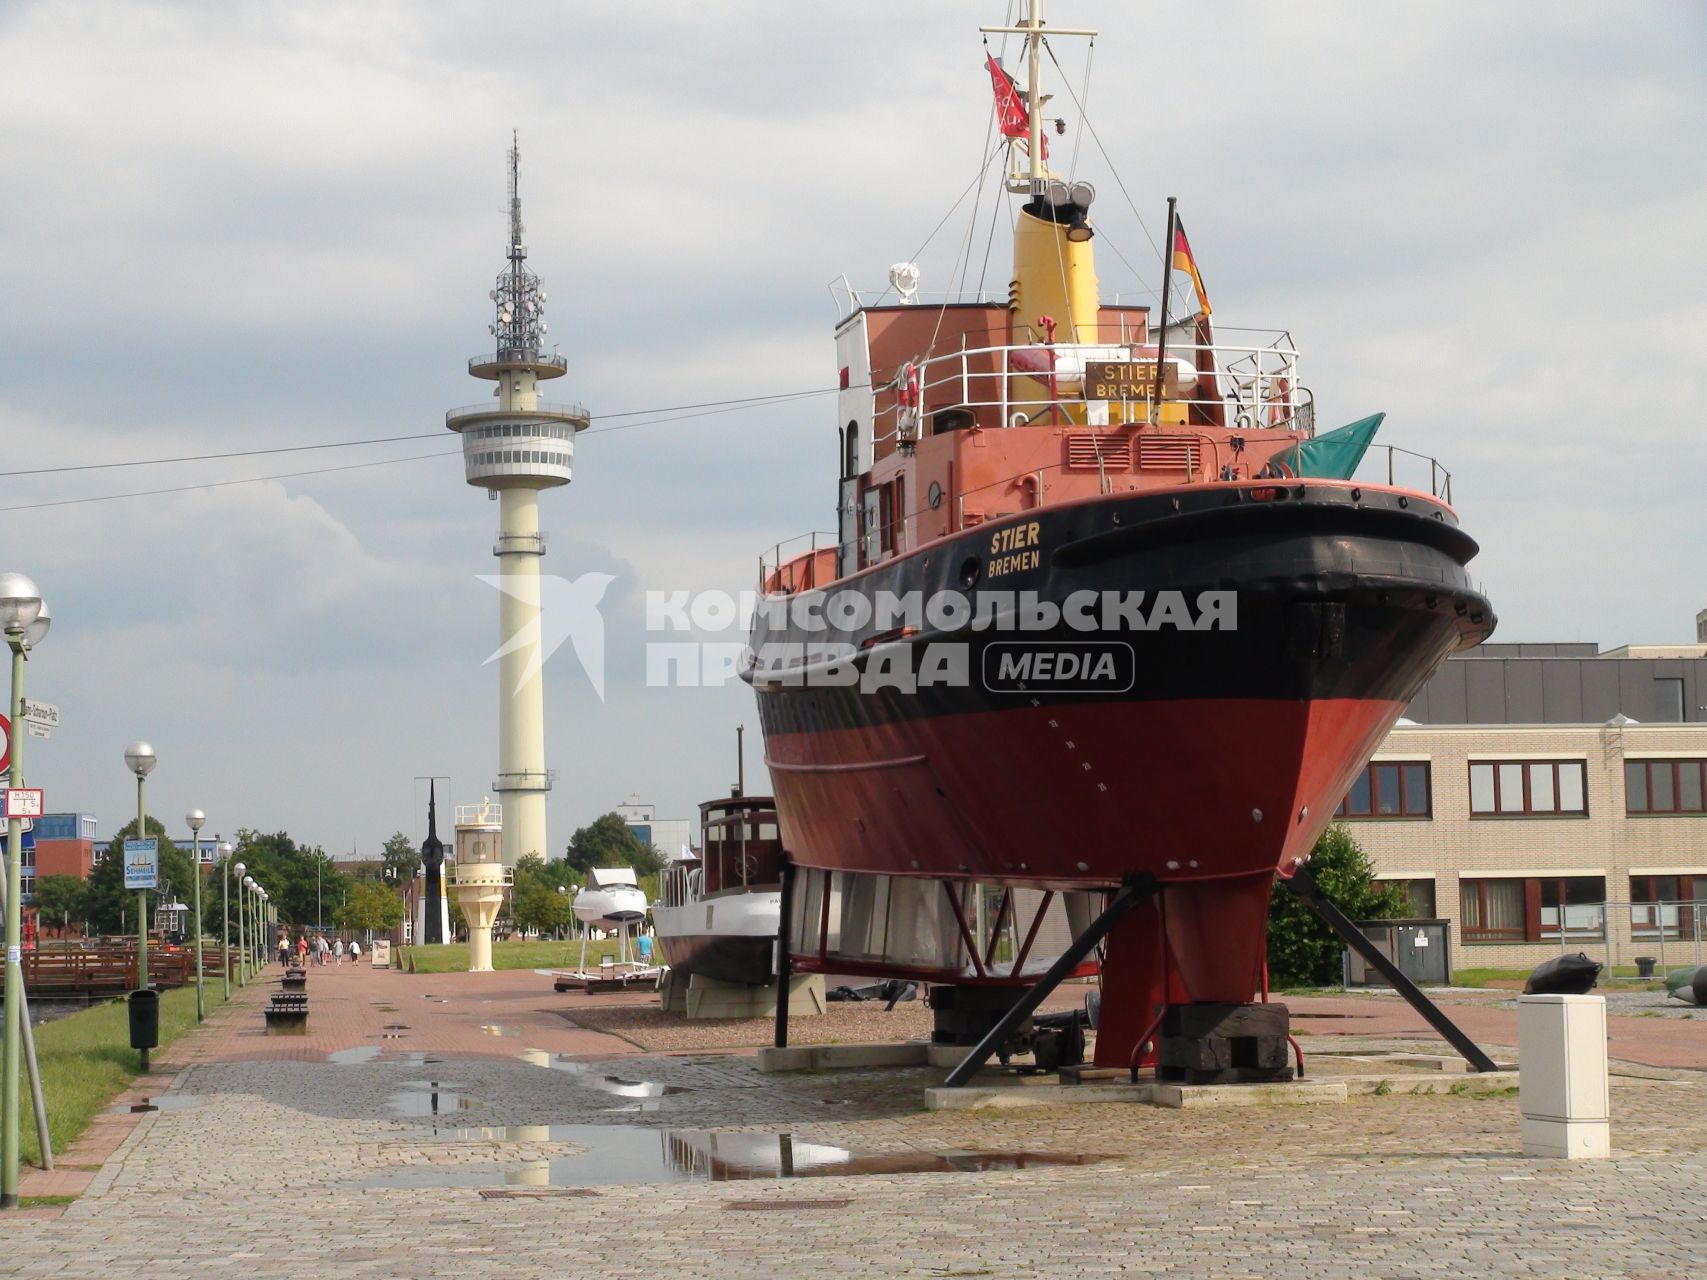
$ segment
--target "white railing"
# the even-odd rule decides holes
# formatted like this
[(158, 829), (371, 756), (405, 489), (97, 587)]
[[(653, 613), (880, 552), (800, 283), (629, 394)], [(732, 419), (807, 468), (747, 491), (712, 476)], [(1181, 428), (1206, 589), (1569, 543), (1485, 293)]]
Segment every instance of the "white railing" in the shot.
[(447, 426), (454, 420), (478, 416), (509, 415), (525, 416), (529, 414), (571, 418), (584, 421), (591, 418), (585, 405), (542, 401), (530, 409), (504, 408), (495, 397), (484, 403), (460, 406), (448, 410), (445, 415)]
[[(838, 544), (838, 535), (832, 532), (813, 531), (779, 542), (759, 555), (759, 587), (762, 593), (771, 576), (784, 565), (805, 555), (813, 555), (822, 550), (834, 550)], [(835, 576), (833, 569), (822, 582), (809, 579), (810, 570), (803, 570), (799, 581), (780, 583), (778, 589), (787, 594), (806, 588), (825, 585)]]
[[(1104, 343), (1021, 344), (957, 349), (917, 362), (920, 412), (994, 409), (1004, 426), (1026, 425), (1085, 402), (1086, 373), (1093, 364), (1154, 364), (1156, 348), (1121, 340)], [(1271, 428), (1314, 431), (1308, 393), (1298, 383), (1298, 353), (1285, 333), (1264, 345), (1169, 345), (1163, 355), (1182, 386), (1197, 384), (1200, 356), (1206, 353), (1221, 394), (1212, 399), (1165, 395), (1167, 403), (1220, 411), (1229, 429)], [(1131, 397), (1104, 401), (1112, 413), (1118, 404), (1122, 421), (1145, 421), (1152, 413), (1151, 395), (1135, 390)], [(873, 430), (876, 439), (895, 438), (903, 423), (897, 398), (879, 408)], [(900, 372), (895, 381), (874, 389), (898, 391)]]

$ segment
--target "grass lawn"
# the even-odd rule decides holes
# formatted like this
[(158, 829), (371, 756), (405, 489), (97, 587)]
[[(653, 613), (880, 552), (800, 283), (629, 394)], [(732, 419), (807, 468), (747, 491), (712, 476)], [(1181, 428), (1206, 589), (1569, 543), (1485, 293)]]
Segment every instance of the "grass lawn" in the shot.
[[(1531, 969), (1468, 968), (1453, 971), (1452, 986), (1485, 988), (1498, 983), (1516, 983), (1520, 986), (1529, 976)], [(1621, 981), (1618, 989), (1628, 991), (1652, 991), (1665, 989), (1662, 981), (1649, 979), (1638, 982)], [(1609, 979), (1636, 979), (1637, 971), (1635, 965), (1619, 965), (1602, 974), (1602, 981)]]
[[(56, 1154), (62, 1152), (113, 1099), (126, 1088), (138, 1073), (138, 1053), (129, 1047), (128, 1013), (124, 1000), (114, 1000), (51, 1021), (33, 1028), (50, 1128)], [(194, 987), (162, 992), (160, 1003), (160, 1045), (162, 1049), (196, 1025)], [(26, 1076), (20, 1081), (23, 1098), (21, 1149), (24, 1162), (37, 1164), (40, 1154)], [(206, 985), (206, 1002), (210, 1011), (223, 1002), (218, 981)]]
[[(580, 960), (581, 944), (579, 940), (565, 941), (499, 941), (492, 945), (492, 962), (495, 970), (555, 968), (574, 968)], [(465, 942), (420, 946), (401, 947), (393, 949), (393, 967), (407, 970), (412, 958), (417, 972), (430, 974), (467, 971), (469, 948)], [(586, 962), (589, 968), (595, 966), (604, 955), (617, 955), (618, 939), (589, 940), (586, 944)]]

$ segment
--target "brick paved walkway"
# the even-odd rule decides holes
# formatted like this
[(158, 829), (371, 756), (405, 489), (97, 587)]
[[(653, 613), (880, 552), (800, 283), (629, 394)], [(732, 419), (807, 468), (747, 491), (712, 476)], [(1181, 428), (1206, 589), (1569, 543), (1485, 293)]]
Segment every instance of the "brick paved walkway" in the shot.
[[(437, 1275), (664, 1277), (1071, 1276), (1161, 1272), (1193, 1276), (1699, 1276), (1707, 1259), (1707, 1076), (1616, 1080), (1613, 1161), (1571, 1165), (1520, 1159), (1514, 1098), (1377, 1097), (1336, 1106), (1183, 1113), (1125, 1106), (922, 1114), (923, 1072), (829, 1073), (760, 1078), (743, 1056), (648, 1056), (563, 1018), (574, 1006), (537, 974), (418, 977), (344, 969), (310, 975), (311, 1035), (295, 1039), (257, 1035), (259, 992), (248, 992), (162, 1062), (185, 1068), (166, 1098), (186, 1104), (143, 1116), (81, 1197), (57, 1221), (0, 1220), (6, 1273), (72, 1277), (243, 1275), (247, 1280)], [(970, 1151), (1112, 1157), (1099, 1163), (960, 1172), (902, 1173), (932, 1153)], [(725, 1158), (870, 1174), (728, 1182), (672, 1181), (714, 1150)]]

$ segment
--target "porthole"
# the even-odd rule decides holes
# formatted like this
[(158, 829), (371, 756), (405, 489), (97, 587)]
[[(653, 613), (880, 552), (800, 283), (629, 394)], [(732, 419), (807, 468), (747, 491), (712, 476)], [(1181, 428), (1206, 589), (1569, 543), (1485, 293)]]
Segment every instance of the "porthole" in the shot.
[(927, 498), (930, 508), (935, 509), (939, 507), (943, 498), (943, 491), (939, 482), (931, 481), (927, 491)]

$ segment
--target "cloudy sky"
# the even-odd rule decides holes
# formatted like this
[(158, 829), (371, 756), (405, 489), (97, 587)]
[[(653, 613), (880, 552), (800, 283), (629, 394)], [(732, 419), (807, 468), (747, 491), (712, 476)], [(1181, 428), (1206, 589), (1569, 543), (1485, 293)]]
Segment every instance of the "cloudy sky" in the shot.
[[(172, 820), (199, 804), (215, 829), (284, 828), (331, 851), (372, 850), (393, 829), (422, 832), (422, 774), (450, 775), (453, 801), (478, 799), (495, 771), (496, 596), (486, 584), (497, 508), (465, 485), (442, 412), (488, 393), (462, 370), (487, 343), (488, 290), (503, 261), (503, 153), (519, 128), (527, 241), (570, 372), (551, 395), (584, 400), (607, 428), (580, 438), (574, 484), (543, 499), (550, 573), (608, 572), (609, 686), (602, 704), (565, 650), (546, 667), (552, 843), (634, 791), (681, 817), (734, 778), (733, 726), (747, 722), (749, 781), (763, 780), (749, 690), (645, 688), (641, 603), (647, 590), (750, 587), (761, 547), (833, 522), (835, 434), (828, 398), (655, 423), (666, 407), (832, 386), (832, 277), (880, 287), (888, 264), (917, 254), (927, 291), (947, 288), (970, 229), (970, 197), (926, 240), (978, 173), (991, 114), (977, 25), (1002, 19), (1004, 0), (903, 3), (285, 3), (9, 1), (0, 7), (0, 431), (0, 565), (36, 576), (57, 619), (28, 673), (30, 692), (63, 708), (52, 740), (27, 739), (29, 774), (55, 809), (96, 813), (106, 834), (133, 812), (123, 745), (147, 736), (160, 752), (149, 806)], [(1086, 104), (1106, 160), (1061, 81), (1050, 86), (1070, 128), (1056, 155), (1095, 183), (1103, 295), (1135, 299), (1160, 281), (1151, 238), (1176, 194), (1220, 322), (1291, 330), (1326, 424), (1387, 410), (1386, 440), (1442, 458), (1507, 640), (1688, 641), (1706, 597), (1702, 400), (1707, 396), (1707, 9), (1678, 4), (1062, 3), (1052, 18), (1098, 28)], [(22, 476), (18, 471), (417, 435), (431, 438), (343, 449)], [(1084, 94), (1085, 43), (1058, 40), (1065, 81)], [(982, 286), (1005, 289), (1007, 264), (999, 229)], [(376, 461), (384, 465), (243, 484), (225, 482)], [(985, 188), (973, 243), (982, 244), (993, 208)]]

